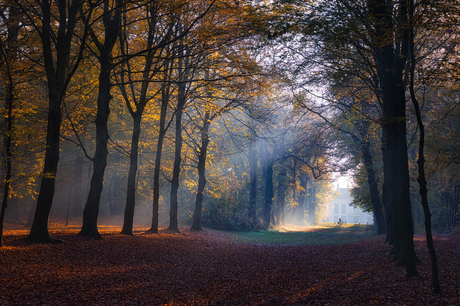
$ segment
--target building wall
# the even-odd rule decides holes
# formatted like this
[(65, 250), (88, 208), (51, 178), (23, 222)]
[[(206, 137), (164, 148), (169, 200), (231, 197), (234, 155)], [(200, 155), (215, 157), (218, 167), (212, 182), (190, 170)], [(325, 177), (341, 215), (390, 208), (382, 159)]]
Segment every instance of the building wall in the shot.
[(330, 208), (331, 214), (326, 218), (325, 222), (338, 223), (340, 218), (343, 223), (369, 224), (373, 224), (373, 214), (363, 212), (362, 209), (351, 206), (352, 199), (350, 196), (349, 188), (338, 188), (339, 196), (330, 203)]

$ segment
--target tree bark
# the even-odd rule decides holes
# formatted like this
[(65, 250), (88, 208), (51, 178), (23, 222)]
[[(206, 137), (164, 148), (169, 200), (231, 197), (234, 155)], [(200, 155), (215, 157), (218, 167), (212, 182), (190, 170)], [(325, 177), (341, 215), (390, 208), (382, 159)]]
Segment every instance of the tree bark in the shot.
[(202, 209), (204, 198), (204, 191), (206, 183), (206, 175), (205, 177), (206, 163), (207, 152), (209, 141), (209, 137), (208, 133), (211, 122), (209, 121), (210, 115), (209, 111), (206, 111), (205, 115), (202, 129), (201, 134), (201, 147), (199, 148), (198, 165), (198, 171), (199, 177), (198, 184), (198, 188), (196, 196), (195, 209), (193, 219), (193, 223), (191, 229), (196, 230), (202, 230), (201, 225), (201, 221)]
[(389, 5), (383, 0), (368, 1), (370, 16), (377, 16), (382, 21), (375, 24), (374, 50), (378, 75), (382, 92), (383, 114), (383, 123), (384, 148), (387, 158), (384, 157), (384, 181), (384, 187), (386, 206), (391, 206), (395, 242), (393, 248), (398, 265), (406, 265), (406, 272), (408, 277), (418, 275), (415, 264), (417, 259), (415, 252), (413, 240), (413, 225), (411, 209), (407, 147), (406, 139), (405, 90), (403, 75), (408, 53), (408, 29), (407, 25), (408, 19), (407, 2), (400, 2), (397, 8), (397, 22), (394, 18), (393, 5)]
[(382, 234), (386, 232), (385, 220), (383, 212), (383, 207), (379, 195), (378, 186), (370, 149), (370, 144), (368, 140), (364, 140), (362, 146), (362, 150), (363, 158), (368, 180), (371, 201), (374, 213), (374, 220), (377, 227), (377, 234)]
[(176, 232), (180, 232), (178, 225), (178, 194), (179, 184), (180, 170), (181, 160), (182, 138), (181, 134), (182, 128), (182, 118), (184, 102), (182, 99), (185, 99), (185, 90), (180, 87), (179, 90), (179, 95), (178, 108), (175, 115), (175, 123), (176, 121), (175, 129), (176, 133), (175, 140), (175, 154), (173, 170), (173, 174), (171, 182), (170, 201), (170, 221), (168, 229)]
[[(189, 60), (186, 54), (189, 51), (181, 45), (180, 50), (186, 52), (179, 52), (178, 67), (180, 81), (178, 85), (178, 89), (177, 108), (175, 116), (175, 155), (173, 169), (173, 174), (171, 182), (170, 201), (170, 221), (168, 229), (176, 232), (180, 232), (178, 225), (178, 193), (181, 161), (182, 139), (182, 120), (183, 110), (185, 106), (186, 98), (186, 84), (190, 67), (189, 66)], [(186, 55), (185, 59), (181, 57), (183, 53)]]
[(130, 163), (128, 176), (127, 191), (127, 196), (125, 209), (124, 216), (124, 222), (121, 234), (133, 235), (134, 210), (135, 208), (136, 182), (136, 177), (138, 166), (138, 156), (139, 140), (141, 128), (141, 114), (137, 113), (134, 117), (134, 125), (132, 135), (131, 147), (130, 156)]
[(13, 156), (12, 152), (13, 140), (13, 111), (14, 95), (13, 66), (17, 56), (19, 29), (19, 21), (16, 17), (18, 13), (13, 7), (10, 7), (11, 11), (7, 23), (7, 31), (8, 35), (5, 47), (1, 41), (0, 44), (0, 48), (1, 54), (5, 62), (5, 75), (7, 76), (5, 84), (5, 111), (4, 115), (5, 129), (4, 139), (5, 161), (5, 178), (3, 184), (4, 189), (1, 209), (0, 214), (0, 247), (3, 246), (3, 231), (6, 208), (8, 207), (8, 203), (10, 187), (10, 182), (12, 175), (12, 162)]
[[(72, 1), (67, 11), (66, 1), (59, 1), (59, 27), (58, 31), (59, 35), (55, 38), (56, 42), (52, 44), (53, 34), (51, 16), (52, 12), (51, 4), (47, 1), (43, 1), (41, 6), (42, 10), (42, 31), (40, 34), (42, 42), (44, 65), (47, 77), (49, 101), (48, 114), (46, 145), (43, 174), (35, 212), (34, 219), (30, 232), (27, 238), (30, 242), (44, 243), (52, 241), (48, 231), (48, 220), (54, 196), (56, 173), (59, 160), (59, 147), (61, 120), (61, 107), (69, 79), (71, 78), (79, 61), (75, 62), (70, 70), (68, 64), (76, 21), (76, 16), (83, 1)], [(51, 46), (56, 46), (54, 52)]]
[(159, 221), (159, 209), (160, 187), (160, 181), (161, 159), (163, 145), (166, 132), (166, 119), (167, 111), (170, 95), (170, 84), (167, 80), (167, 76), (165, 76), (165, 83), (163, 84), (160, 114), (159, 129), (158, 141), (157, 146), (155, 160), (155, 164), (153, 182), (153, 193), (152, 222), (151, 227), (148, 232), (154, 233), (158, 233)]
[[(83, 224), (79, 235), (86, 236), (96, 239), (102, 239), (97, 228), (97, 221), (99, 212), (100, 200), (102, 192), (104, 175), (107, 162), (108, 151), (107, 146), (109, 137), (107, 124), (110, 111), (110, 102), (112, 98), (110, 93), (111, 87), (110, 75), (113, 68), (112, 63), (112, 51), (115, 43), (118, 37), (118, 31), (120, 30), (121, 10), (122, 0), (116, 0), (116, 7), (111, 15), (109, 7), (108, 1), (104, 1), (104, 14), (103, 18), (105, 30), (104, 44), (99, 46), (100, 55), (98, 58), (100, 66), (99, 81), (99, 89), (97, 105), (96, 128), (96, 148), (95, 155), (93, 159), (93, 170), (88, 197), (83, 214)], [(93, 38), (98, 38), (92, 33)]]
[(432, 273), (432, 280), (434, 291), (434, 293), (439, 294), (441, 293), (438, 271), (437, 259), (432, 237), (431, 224), (431, 215), (428, 203), (427, 186), (425, 171), (424, 147), (425, 143), (425, 127), (422, 120), (420, 107), (417, 99), (415, 95), (414, 85), (416, 61), (415, 57), (414, 42), (415, 37), (414, 33), (413, 14), (413, 0), (409, 0), (409, 4), (410, 24), (410, 43), (409, 48), (411, 64), (410, 71), (410, 85), (409, 83), (410, 96), (414, 106), (418, 125), (420, 131), (419, 146), (419, 158), (417, 162), (419, 176), (417, 180), (419, 184), (422, 205), (425, 217), (425, 226), (427, 245), (430, 254)]

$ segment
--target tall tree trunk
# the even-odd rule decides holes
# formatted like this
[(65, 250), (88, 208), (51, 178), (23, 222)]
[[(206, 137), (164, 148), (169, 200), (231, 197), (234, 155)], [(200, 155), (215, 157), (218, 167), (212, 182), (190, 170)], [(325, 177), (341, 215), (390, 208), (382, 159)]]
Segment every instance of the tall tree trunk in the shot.
[(205, 177), (206, 163), (207, 151), (209, 142), (209, 138), (208, 134), (210, 125), (211, 123), (209, 119), (210, 117), (210, 112), (206, 111), (204, 119), (203, 126), (201, 132), (201, 147), (199, 148), (198, 165), (198, 172), (199, 176), (198, 183), (198, 188), (196, 196), (195, 209), (193, 219), (193, 223), (191, 229), (196, 230), (201, 230), (201, 221), (202, 209), (204, 198), (204, 191), (206, 183), (206, 175)]
[(107, 163), (107, 159), (108, 151), (107, 146), (109, 137), (107, 124), (110, 111), (109, 104), (112, 98), (110, 91), (111, 87), (110, 80), (109, 58), (103, 62), (101, 62), (101, 71), (99, 77), (99, 91), (97, 107), (96, 128), (96, 151), (93, 160), (93, 170), (88, 197), (83, 214), (83, 224), (79, 234), (83, 236), (88, 236), (94, 239), (102, 239), (97, 228), (97, 221), (99, 212), (100, 200), (103, 188), (103, 182), (105, 170)]
[[(103, 18), (105, 30), (104, 43), (99, 46), (100, 55), (98, 58), (100, 66), (99, 81), (99, 89), (97, 105), (96, 128), (96, 146), (95, 155), (93, 159), (93, 170), (88, 197), (83, 213), (83, 224), (79, 235), (86, 236), (96, 239), (102, 239), (97, 228), (97, 221), (99, 212), (100, 200), (102, 192), (104, 175), (107, 162), (108, 151), (107, 146), (109, 137), (107, 124), (110, 111), (110, 102), (113, 97), (110, 93), (111, 87), (110, 75), (113, 68), (112, 63), (112, 51), (118, 36), (121, 18), (122, 0), (117, 0), (115, 4), (116, 8), (111, 11), (109, 7), (109, 1), (104, 0), (104, 14)], [(93, 38), (97, 39), (93, 32), (92, 34)]]
[(382, 204), (384, 208), (385, 221), (386, 233), (386, 237), (385, 242), (393, 246), (395, 239), (394, 232), (393, 211), (392, 204), (389, 200), (389, 195), (390, 193), (388, 179), (389, 181), (389, 176), (384, 173), (389, 173), (390, 163), (388, 157), (388, 152), (386, 136), (385, 137), (386, 132), (386, 128), (384, 128), (385, 122), (382, 126), (382, 149), (383, 165), (384, 179), (382, 189)]
[(134, 125), (132, 135), (131, 147), (130, 156), (130, 163), (128, 176), (127, 191), (127, 196), (124, 217), (124, 222), (121, 234), (133, 235), (134, 208), (135, 208), (136, 181), (136, 176), (138, 165), (138, 156), (139, 140), (141, 128), (141, 114), (137, 113), (134, 117)]
[(155, 161), (154, 175), (153, 180), (153, 192), (152, 223), (149, 232), (154, 233), (158, 233), (159, 221), (159, 209), (160, 187), (160, 181), (161, 159), (163, 145), (166, 132), (166, 126), (165, 128), (167, 111), (170, 95), (170, 83), (166, 80), (167, 76), (165, 76), (165, 83), (163, 84), (160, 114), (159, 128), (159, 132), (156, 152)]
[(170, 221), (168, 229), (176, 232), (180, 232), (178, 225), (178, 194), (179, 184), (180, 170), (181, 160), (182, 138), (181, 134), (182, 130), (182, 118), (184, 103), (183, 99), (185, 99), (185, 90), (180, 87), (179, 90), (179, 95), (178, 108), (175, 115), (175, 134), (176, 132), (175, 141), (175, 154), (173, 170), (173, 174), (171, 182), (170, 201)]
[(383, 212), (383, 207), (380, 199), (376, 177), (373, 164), (372, 157), (370, 150), (370, 144), (368, 140), (364, 140), (362, 144), (362, 150), (363, 158), (368, 180), (371, 201), (374, 213), (374, 218), (377, 228), (377, 234), (382, 234), (386, 232), (385, 225), (385, 220)]
[(428, 203), (427, 186), (425, 171), (424, 145), (425, 143), (425, 129), (421, 115), (420, 107), (417, 99), (415, 95), (414, 84), (416, 63), (414, 45), (413, 0), (409, 0), (410, 27), (410, 45), (409, 45), (411, 65), (410, 70), (410, 82), (409, 86), (410, 94), (415, 110), (418, 126), (420, 131), (419, 148), (419, 158), (417, 162), (419, 176), (417, 180), (419, 184), (422, 205), (425, 217), (425, 226), (427, 246), (431, 258), (432, 278), (434, 293), (439, 294), (441, 293), (438, 271), (437, 259), (432, 237), (431, 224), (431, 215)]
[(173, 174), (171, 182), (170, 201), (170, 221), (168, 229), (176, 232), (180, 232), (178, 225), (178, 196), (180, 172), (182, 147), (182, 116), (186, 101), (186, 88), (188, 80), (188, 76), (190, 71), (189, 63), (190, 61), (188, 48), (184, 45), (179, 46), (178, 59), (178, 65), (179, 81), (178, 85), (177, 108), (175, 116), (175, 153), (173, 169)]
[(10, 187), (10, 182), (12, 175), (12, 151), (13, 139), (12, 135), (13, 131), (13, 111), (14, 93), (13, 72), (12, 66), (17, 56), (19, 28), (19, 20), (16, 19), (16, 12), (13, 8), (8, 19), (8, 24), (7, 28), (8, 36), (5, 49), (2, 42), (0, 42), (0, 48), (1, 54), (5, 62), (6, 71), (5, 98), (5, 111), (4, 115), (5, 127), (4, 142), (6, 174), (3, 184), (3, 196), (0, 214), (0, 246), (3, 246), (3, 229), (6, 210), (8, 202)]
[(250, 189), (249, 200), (248, 217), (250, 228), (254, 228), (256, 224), (256, 217), (257, 195), (257, 150), (255, 137), (256, 136), (252, 135), (250, 144), (249, 153), (250, 180)]
[(382, 90), (384, 148), (388, 157), (384, 159), (384, 181), (384, 188), (386, 205), (391, 203), (394, 236), (395, 240), (393, 249), (397, 260), (397, 264), (406, 266), (407, 277), (418, 275), (415, 264), (417, 260), (414, 247), (413, 236), (413, 223), (411, 209), (407, 147), (406, 139), (405, 90), (403, 75), (406, 64), (408, 52), (408, 14), (406, 1), (400, 2), (396, 14), (398, 20), (394, 20), (394, 4), (388, 5), (385, 0), (374, 0), (368, 2), (370, 14), (382, 21), (375, 24), (374, 50), (380, 86)]

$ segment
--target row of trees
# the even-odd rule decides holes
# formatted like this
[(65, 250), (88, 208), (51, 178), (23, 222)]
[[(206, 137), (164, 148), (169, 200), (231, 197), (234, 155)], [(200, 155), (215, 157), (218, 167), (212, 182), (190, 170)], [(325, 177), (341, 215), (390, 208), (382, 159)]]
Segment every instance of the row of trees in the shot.
[[(435, 208), (443, 207), (449, 212), (436, 217), (444, 219), (445, 227), (453, 227), (458, 221), (459, 205), (457, 201), (458, 193), (444, 169), (456, 169), (456, 155), (448, 148), (458, 141), (453, 139), (458, 105), (455, 98), (443, 96), (447, 92), (454, 93), (458, 61), (458, 33), (455, 29), (458, 22), (458, 7), (456, 1), (353, 1), (339, 0), (311, 4), (303, 1), (279, 2), (274, 3), (275, 17), (268, 22), (274, 24), (269, 34), (287, 47), (286, 57), (299, 63), (292, 73), (303, 77), (296, 83), (301, 93), (309, 92), (310, 96), (317, 96), (317, 85), (325, 89), (322, 95), (323, 102), (305, 106), (309, 111), (321, 114), (331, 127), (338, 131), (342, 148), (352, 149), (349, 160), (358, 170), (355, 175), (357, 185), (354, 191), (357, 205), (372, 207), (378, 232), (387, 232), (387, 241), (393, 245), (393, 251), (398, 264), (407, 266), (407, 276), (418, 275), (415, 264), (418, 260), (413, 247), (413, 211), (421, 212), (414, 202), (421, 203), (428, 243), (433, 265), (433, 276), (435, 292), (440, 292), (437, 276), (436, 259), (431, 239), (431, 213), (428, 206), (429, 198), (434, 199)], [(429, 194), (427, 190), (427, 182), (442, 187)], [(438, 190), (445, 190), (448, 185), (450, 199), (446, 201)], [(416, 195), (415, 179), (418, 183), (420, 196)], [(376, 165), (382, 165), (382, 173)]]
[[(225, 0), (205, 1), (31, 1), (2, 1), (1, 38), (2, 98), (4, 102), (4, 187), (2, 213), (3, 220), (8, 199), (38, 193), (37, 202), (29, 239), (38, 242), (51, 242), (47, 228), (53, 200), (60, 199), (61, 210), (80, 214), (85, 190), (82, 235), (98, 238), (97, 221), (100, 210), (125, 214), (123, 233), (132, 235), (136, 198), (148, 199), (153, 188), (153, 198), (143, 205), (152, 211), (151, 232), (157, 232), (161, 215), (169, 211), (169, 229), (179, 231), (179, 215), (188, 216), (193, 229), (199, 230), (202, 223), (230, 228), (267, 228), (272, 224), (282, 224), (288, 215), (301, 225), (306, 221), (313, 224), (320, 219), (330, 194), (326, 182), (332, 172), (353, 169), (355, 204), (373, 211), (378, 233), (386, 233), (399, 264), (406, 265), (408, 276), (416, 275), (413, 222), (424, 219), (428, 240), (431, 236), (431, 212), (436, 227), (452, 228), (459, 222), (459, 183), (457, 179), (458, 108), (456, 83), (458, 60), (457, 7), (448, 1), (334, 1), (314, 3), (302, 1), (276, 1), (259, 5)], [(72, 166), (58, 162), (63, 157), (74, 160)], [(415, 179), (420, 184), (420, 196), (416, 190)], [(82, 184), (85, 176), (90, 178), (89, 185)], [(109, 205), (100, 205), (103, 196)], [(109, 161), (110, 176), (105, 172)]]
[[(101, 239), (97, 227), (99, 212), (124, 215), (123, 234), (132, 234), (136, 201), (139, 196), (143, 201), (140, 212), (152, 211), (151, 232), (158, 232), (159, 216), (169, 210), (169, 229), (178, 232), (179, 196), (190, 199), (190, 194), (195, 193), (194, 205), (184, 204), (182, 214), (193, 214), (192, 229), (201, 230), (201, 216), (205, 199), (216, 209), (227, 191), (215, 182), (205, 190), (207, 183), (205, 172), (212, 164), (211, 176), (234, 176), (236, 172), (222, 170), (239, 168), (243, 177), (245, 165), (251, 169), (250, 198), (244, 218), (233, 224), (247, 228), (261, 227), (268, 228), (271, 220), (283, 224), (288, 186), (293, 192), (291, 206), (303, 207), (306, 202), (309, 179), (326, 179), (326, 153), (319, 144), (323, 135), (312, 117), (296, 126), (305, 129), (303, 133), (292, 130), (294, 115), (299, 121), (303, 115), (287, 105), (289, 93), (279, 87), (282, 80), (274, 75), (272, 64), (266, 64), (272, 48), (260, 46), (260, 37), (249, 7), (230, 1), (76, 1), (41, 2), (2, 1), (2, 78), (6, 84), (1, 93), (5, 102), (4, 149), (5, 180), (2, 213), (2, 226), (9, 198), (15, 199), (10, 215), (19, 217), (20, 209), (32, 208), (28, 218), (31, 228), (28, 240), (35, 242), (52, 242), (47, 229), (53, 206), (57, 215), (84, 217), (80, 235)], [(310, 217), (314, 223), (316, 197), (310, 193)], [(221, 219), (208, 213), (208, 224), (222, 225)], [(250, 157), (238, 167), (234, 161), (245, 155)], [(304, 223), (304, 208), (294, 210)], [(36, 206), (28, 201), (37, 194)], [(256, 181), (262, 179), (265, 185), (262, 190)], [(273, 204), (273, 195), (277, 193), (277, 205)], [(148, 199), (153, 185), (153, 199)]]

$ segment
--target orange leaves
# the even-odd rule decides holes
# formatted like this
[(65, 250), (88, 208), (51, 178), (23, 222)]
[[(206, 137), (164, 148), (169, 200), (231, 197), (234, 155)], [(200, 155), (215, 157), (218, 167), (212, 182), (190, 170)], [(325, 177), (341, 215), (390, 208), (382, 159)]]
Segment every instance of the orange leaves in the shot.
[(29, 245), (22, 240), (26, 234), (19, 232), (7, 231), (5, 239), (6, 246), (0, 250), (0, 261), (2, 265), (2, 285), (0, 289), (0, 305), (7, 305), (67, 305), (266, 305), (456, 305), (460, 304), (460, 296), (457, 279), (460, 272), (456, 259), (460, 253), (460, 240), (458, 235), (446, 235), (434, 239), (437, 247), (443, 294), (439, 296), (432, 295), (429, 258), (423, 239), (415, 241), (418, 256), (423, 261), (417, 266), (422, 276), (406, 279), (404, 267), (395, 267), (381, 235), (369, 240), (341, 245), (320, 245), (310, 246), (254, 244), (233, 242), (229, 233), (212, 230), (194, 232), (182, 229), (183, 234), (162, 231), (158, 234), (129, 236), (118, 235), (114, 229), (102, 230), (105, 240), (95, 241), (76, 236), (77, 228), (69, 230), (57, 230), (53, 235), (67, 242), (62, 244)]

